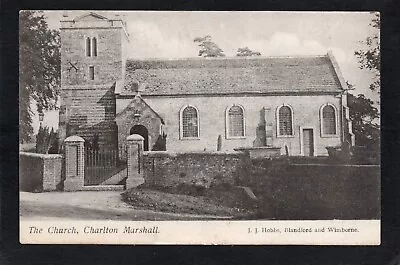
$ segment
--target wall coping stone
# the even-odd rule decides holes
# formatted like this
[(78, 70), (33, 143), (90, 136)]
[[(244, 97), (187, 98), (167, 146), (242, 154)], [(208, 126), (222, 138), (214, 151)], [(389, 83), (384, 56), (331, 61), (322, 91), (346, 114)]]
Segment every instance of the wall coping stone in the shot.
[(19, 152), (20, 155), (31, 157), (35, 157), (45, 159), (58, 159), (62, 158), (62, 155), (58, 154), (42, 154), (38, 153), (24, 152)]
[(85, 141), (82, 137), (75, 135), (71, 136), (70, 136), (65, 139), (64, 142), (85, 142)]
[(180, 152), (160, 151), (145, 151), (143, 154), (148, 157), (174, 157), (188, 155), (192, 155), (197, 156), (195, 155), (204, 156), (219, 156), (232, 155), (239, 156), (243, 155), (243, 152), (233, 151), (194, 151)]
[(363, 164), (316, 164), (308, 163), (306, 164), (289, 164), (289, 166), (298, 167), (304, 167), (302, 168), (309, 167), (342, 167), (347, 168), (345, 167), (356, 168), (375, 168), (377, 169), (381, 167), (381, 165), (369, 164), (361, 165)]
[(137, 134), (131, 134), (133, 135), (129, 135), (126, 139), (128, 141), (144, 141), (144, 139), (141, 135)]
[(239, 151), (254, 150), (280, 150), (281, 148), (282, 147), (268, 146), (262, 146), (258, 147), (241, 147), (235, 148), (233, 149)]

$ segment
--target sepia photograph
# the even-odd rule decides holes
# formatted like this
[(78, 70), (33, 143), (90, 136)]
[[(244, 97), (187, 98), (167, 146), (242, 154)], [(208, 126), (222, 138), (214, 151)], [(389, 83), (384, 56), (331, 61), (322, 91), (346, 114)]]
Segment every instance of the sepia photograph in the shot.
[(380, 14), (376, 12), (276, 12), (108, 11), (68, 10), (52, 11), (24, 10), (19, 15), (19, 198), (21, 243), (166, 244), (379, 244), (381, 211), (380, 82)]

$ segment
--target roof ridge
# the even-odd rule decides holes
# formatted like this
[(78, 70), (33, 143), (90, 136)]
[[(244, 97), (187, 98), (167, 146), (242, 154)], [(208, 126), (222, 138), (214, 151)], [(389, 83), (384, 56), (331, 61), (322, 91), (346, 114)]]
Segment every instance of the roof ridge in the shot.
[(308, 58), (327, 58), (329, 54), (325, 54), (321, 55), (299, 55), (277, 56), (240, 56), (218, 57), (193, 57), (171, 58), (156, 58), (158, 57), (150, 58), (127, 58), (126, 61), (168, 61), (189, 60), (235, 60), (233, 59), (243, 60), (248, 59), (246, 60), (267, 59), (287, 59), (291, 58), (295, 59)]

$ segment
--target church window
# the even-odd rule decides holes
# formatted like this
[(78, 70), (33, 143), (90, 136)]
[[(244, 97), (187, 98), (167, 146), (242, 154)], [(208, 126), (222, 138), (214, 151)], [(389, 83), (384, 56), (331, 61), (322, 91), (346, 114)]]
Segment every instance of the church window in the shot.
[(95, 74), (94, 70), (94, 66), (90, 66), (89, 69), (89, 76), (90, 80), (94, 80), (94, 76)]
[(87, 37), (86, 40), (86, 56), (90, 57), (91, 55), (91, 41), (89, 37)]
[(293, 112), (291, 107), (286, 105), (285, 105), (278, 107), (277, 116), (277, 128), (278, 136), (292, 136), (293, 134)]
[(244, 109), (240, 106), (238, 105), (234, 105), (227, 109), (227, 138), (231, 138), (244, 137), (245, 135), (245, 126), (244, 113)]
[(95, 36), (92, 40), (92, 56), (97, 56), (97, 40)]
[(198, 138), (199, 136), (199, 119), (198, 110), (193, 106), (185, 106), (181, 111), (180, 119), (181, 121), (181, 138)]
[(336, 111), (335, 107), (329, 104), (325, 104), (321, 109), (321, 134), (324, 135), (336, 135)]

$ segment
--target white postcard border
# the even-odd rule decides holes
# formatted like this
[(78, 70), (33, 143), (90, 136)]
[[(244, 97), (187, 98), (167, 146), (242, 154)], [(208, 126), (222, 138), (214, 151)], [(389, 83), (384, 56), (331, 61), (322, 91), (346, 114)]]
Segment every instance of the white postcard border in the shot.
[(380, 220), (340, 220), (294, 221), (159, 221), (46, 221), (20, 220), (20, 244), (108, 244), (131, 245), (173, 244), (194, 245), (380, 245)]

